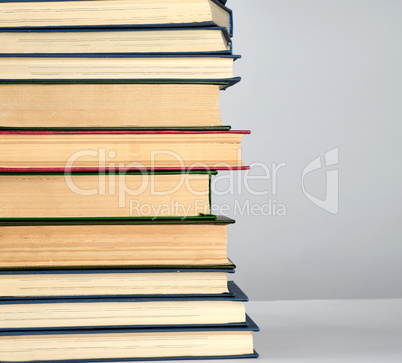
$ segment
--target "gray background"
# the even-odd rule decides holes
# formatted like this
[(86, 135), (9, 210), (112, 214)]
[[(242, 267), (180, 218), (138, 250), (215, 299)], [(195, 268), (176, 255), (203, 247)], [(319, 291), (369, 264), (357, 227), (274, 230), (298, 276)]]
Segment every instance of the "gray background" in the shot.
[[(252, 300), (393, 298), (402, 297), (401, 169), (402, 63), (402, 2), (398, 0), (332, 0), (229, 0), (227, 5), (233, 9), (235, 22), (234, 53), (244, 57), (235, 63), (235, 74), (242, 76), (242, 82), (221, 94), (221, 107), (224, 124), (230, 124), (235, 129), (251, 129), (253, 134), (243, 139), (243, 158), (245, 163), (262, 162), (268, 165), (284, 162), (288, 165), (279, 171), (276, 196), (272, 194), (272, 186), (269, 180), (254, 181), (250, 184), (254, 190), (271, 192), (265, 196), (255, 196), (245, 190), (230, 195), (214, 196), (213, 204), (230, 206), (231, 211), (224, 214), (235, 217), (237, 223), (229, 229), (229, 255), (238, 266), (235, 279)], [(301, 172), (309, 162), (335, 147), (339, 147), (339, 214), (333, 215), (312, 204), (304, 195), (301, 188)], [(286, 216), (235, 216), (235, 199), (261, 205), (271, 199), (286, 206)], [(320, 198), (325, 197), (326, 169), (309, 174), (305, 184), (309, 192)], [(224, 190), (228, 182), (216, 181), (216, 192)], [(261, 168), (254, 168), (250, 174), (261, 175)]]

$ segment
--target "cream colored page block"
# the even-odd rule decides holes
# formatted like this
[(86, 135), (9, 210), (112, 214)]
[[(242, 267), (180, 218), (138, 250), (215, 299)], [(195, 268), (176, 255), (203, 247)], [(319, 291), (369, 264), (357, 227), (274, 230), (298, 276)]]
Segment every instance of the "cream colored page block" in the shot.
[(0, 125), (12, 127), (113, 127), (153, 127), (186, 126), (190, 127), (215, 126), (221, 125), (219, 103), (219, 86), (213, 85), (180, 85), (108, 84), (99, 85), (87, 84), (69, 84), (47, 85), (11, 84), (9, 85), (0, 85)]
[(146, 58), (59, 58), (54, 57), (46, 58), (16, 57), (2, 57), (0, 61), (0, 79), (13, 80), (23, 80), (27, 79), (46, 80), (60, 79), (65, 80), (75, 80), (79, 79), (90, 80), (106, 80), (127, 79), (131, 80), (158, 79), (224, 79), (233, 77), (233, 58), (206, 57), (172, 57), (164, 58), (160, 57)]
[(31, 227), (1, 227), (0, 232), (0, 267), (59, 266), (111, 266), (118, 265), (125, 266), (148, 265), (184, 265), (189, 264), (200, 265), (217, 264), (228, 264), (226, 253), (227, 243), (227, 226), (203, 225), (186, 225), (186, 229), (180, 226), (170, 225), (163, 231), (156, 225), (149, 226), (110, 226), (107, 233), (100, 230), (96, 233), (87, 226), (71, 226), (68, 234), (59, 234), (54, 226), (42, 226), (35, 229)]
[(103, 334), (67, 335), (53, 335), (0, 337), (0, 360), (7, 361), (53, 360), (61, 356), (65, 359), (137, 358), (156, 357), (181, 357), (242, 355), (253, 353), (253, 341), (251, 332), (187, 332), (171, 333)]
[(108, 31), (62, 32), (58, 31), (40, 32), (6, 32), (0, 33), (1, 46), (0, 53), (11, 54), (19, 53), (23, 54), (38, 53), (143, 53), (157, 52), (159, 53), (168, 52), (211, 52), (231, 49), (220, 30), (199, 30), (195, 28), (190, 30), (138, 31)]
[(202, 273), (193, 272), (189, 273), (182, 272), (180, 273), (135, 273), (125, 274), (121, 273), (103, 274), (70, 274), (66, 275), (62, 274), (28, 275), (0, 275), (0, 296), (6, 297), (7, 296), (19, 297), (28, 296), (75, 296), (100, 295), (104, 296), (121, 295), (185, 294), (207, 294), (214, 293), (219, 294), (228, 292), (226, 273), (216, 273), (214, 272)]
[(161, 301), (154, 302), (130, 302), (108, 303), (84, 303), (20, 304), (2, 305), (0, 312), (0, 329), (45, 328), (94, 326), (145, 325), (189, 325), (241, 323), (245, 321), (245, 310), (243, 302), (223, 301)]
[(128, 217), (151, 216), (197, 216), (201, 213), (209, 213), (209, 175), (199, 175), (195, 174), (187, 175), (146, 175), (140, 176), (127, 174), (122, 176), (74, 175), (69, 176), (59, 175), (22, 175), (18, 176), (4, 175), (0, 178), (0, 217), (6, 218), (19, 217), (33, 218), (50, 217)]

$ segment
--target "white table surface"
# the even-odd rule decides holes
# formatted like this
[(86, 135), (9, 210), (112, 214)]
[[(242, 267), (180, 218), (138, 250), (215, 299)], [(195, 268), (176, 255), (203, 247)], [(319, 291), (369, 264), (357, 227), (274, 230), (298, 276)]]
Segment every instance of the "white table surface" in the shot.
[(208, 361), (215, 362), (259, 363), (263, 362), (278, 363), (336, 362), (349, 363), (389, 363), (402, 363), (402, 299), (400, 300), (339, 300), (268, 302), (251, 302), (246, 304), (246, 311), (260, 327), (261, 332), (255, 333), (254, 340), (255, 348), (260, 355), (259, 359), (216, 361)]

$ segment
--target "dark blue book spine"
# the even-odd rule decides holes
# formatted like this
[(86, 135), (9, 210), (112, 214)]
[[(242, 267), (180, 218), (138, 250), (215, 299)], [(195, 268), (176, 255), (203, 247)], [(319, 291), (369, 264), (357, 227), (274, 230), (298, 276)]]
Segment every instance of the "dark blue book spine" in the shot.
[[(2, 363), (108, 363), (131, 362), (139, 362), (143, 361), (147, 362), (154, 361), (173, 361), (196, 360), (209, 360), (232, 359), (243, 359), (258, 358), (259, 356), (255, 350), (253, 354), (242, 355), (224, 356), (199, 356), (177, 357), (149, 358), (135, 358), (113, 359), (101, 359), (67, 360), (60, 360), (40, 361), (10, 362), (6, 361), (2, 361)], [(52, 0), (57, 1), (59, 0)]]
[(0, 336), (30, 336), (53, 335), (59, 335), (90, 334), (97, 335), (115, 333), (115, 334), (122, 333), (141, 333), (164, 332), (181, 332), (222, 331), (244, 331), (259, 332), (260, 330), (254, 321), (246, 314), (246, 320), (245, 324), (234, 326), (236, 325), (231, 324), (215, 326), (194, 326), (176, 325), (167, 327), (155, 326), (126, 328), (102, 329), (89, 329), (91, 328), (83, 329), (78, 329), (60, 330), (56, 329), (46, 330), (30, 330), (32, 331), (24, 330), (0, 331)]
[(117, 297), (105, 296), (82, 296), (66, 298), (67, 297), (46, 297), (21, 299), (15, 298), (4, 299), (0, 300), (0, 306), (5, 305), (32, 304), (46, 304), (50, 303), (54, 304), (71, 303), (90, 303), (117, 302), (128, 302), (177, 301), (238, 301), (247, 302), (249, 297), (233, 282), (229, 280), (228, 285), (229, 293), (226, 294), (212, 295), (207, 296), (203, 295), (155, 295), (129, 296), (121, 296)]

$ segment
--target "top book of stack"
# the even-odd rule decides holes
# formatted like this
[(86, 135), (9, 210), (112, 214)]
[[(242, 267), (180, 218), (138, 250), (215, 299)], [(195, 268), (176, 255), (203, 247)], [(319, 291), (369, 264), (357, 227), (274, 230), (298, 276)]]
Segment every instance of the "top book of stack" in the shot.
[(106, 27), (110, 28), (123, 27), (162, 27), (211, 26), (225, 27), (232, 35), (232, 11), (224, 6), (225, 1), (211, 0), (116, 0), (90, 1), (84, 0), (62, 1), (0, 1), (0, 23), (2, 29), (19, 28), (75, 28)]

